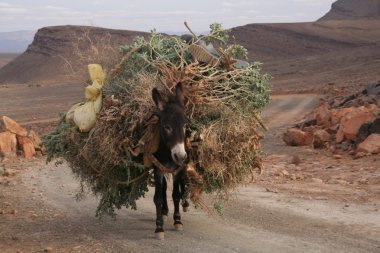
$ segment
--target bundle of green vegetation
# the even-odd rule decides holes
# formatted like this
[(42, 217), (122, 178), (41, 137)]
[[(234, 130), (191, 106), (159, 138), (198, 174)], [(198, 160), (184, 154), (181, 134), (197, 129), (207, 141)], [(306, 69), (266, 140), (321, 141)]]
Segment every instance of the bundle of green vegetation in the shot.
[[(166, 98), (174, 93), (176, 84), (180, 82), (184, 85), (185, 105), (185, 112), (190, 121), (187, 127), (192, 134), (186, 141), (187, 152), (191, 155), (191, 163), (183, 169), (187, 172), (188, 196), (197, 204), (202, 204), (201, 193), (213, 193), (216, 201), (226, 196), (237, 186), (247, 182), (253, 174), (261, 171), (260, 145), (261, 131), (264, 126), (260, 119), (260, 112), (270, 99), (268, 81), (270, 76), (260, 73), (260, 64), (255, 62), (238, 68), (234, 59), (247, 57), (247, 50), (236, 44), (229, 45), (229, 30), (224, 30), (220, 24), (212, 24), (210, 33), (200, 38), (194, 36), (190, 42), (177, 37), (164, 36), (153, 31), (147, 39), (136, 37), (133, 43), (122, 47), (124, 54), (119, 64), (112, 69), (107, 77), (103, 90), (103, 107), (97, 118), (95, 127), (88, 133), (82, 133), (74, 126), (66, 123), (64, 114), (55, 131), (45, 137), (44, 143), (48, 150), (48, 161), (57, 158), (65, 159), (82, 184), (82, 192), (91, 192), (101, 197), (96, 216), (115, 215), (115, 208), (119, 209), (123, 206), (136, 209), (136, 201), (146, 193), (152, 180), (153, 166), (157, 162), (152, 155), (157, 149), (160, 136), (157, 128), (159, 116), (151, 96), (151, 91), (155, 86)], [(220, 57), (207, 55), (207, 51), (198, 50), (201, 41), (209, 47), (212, 43), (219, 45), (216, 49)], [(202, 54), (211, 57), (211, 61), (203, 60)]]

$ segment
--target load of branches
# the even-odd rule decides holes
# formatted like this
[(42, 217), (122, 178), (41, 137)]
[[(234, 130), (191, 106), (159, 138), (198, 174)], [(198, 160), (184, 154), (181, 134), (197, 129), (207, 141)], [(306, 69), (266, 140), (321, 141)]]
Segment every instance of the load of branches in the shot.
[[(253, 174), (262, 171), (260, 152), (261, 131), (264, 126), (260, 118), (260, 112), (270, 99), (268, 81), (270, 76), (260, 73), (260, 63), (247, 63), (237, 59), (247, 58), (247, 50), (235, 43), (229, 44), (229, 31), (222, 28), (220, 24), (215, 23), (210, 26), (210, 33), (199, 38), (195, 35), (182, 37), (171, 37), (152, 32), (148, 38), (136, 37), (133, 43), (122, 47), (123, 55), (119, 63), (108, 73), (103, 90), (103, 107), (97, 116), (94, 128), (89, 133), (82, 133), (73, 125), (66, 122), (64, 113), (55, 130), (44, 138), (44, 143), (48, 150), (48, 161), (58, 158), (65, 159), (81, 183), (81, 194), (90, 191), (101, 198), (96, 215), (115, 215), (115, 208), (119, 209), (123, 206), (136, 209), (136, 201), (148, 191), (148, 186), (152, 183), (153, 165), (165, 170), (152, 155), (157, 149), (160, 136), (158, 129), (159, 116), (151, 96), (152, 89), (157, 88), (167, 99), (175, 90), (175, 84), (183, 83), (185, 100), (185, 111), (188, 118), (186, 148), (191, 158), (190, 164), (183, 169), (187, 172), (188, 197), (196, 204), (202, 204), (201, 193), (213, 193), (219, 199), (225, 197), (237, 186), (247, 182)], [(211, 43), (218, 45), (215, 49)]]

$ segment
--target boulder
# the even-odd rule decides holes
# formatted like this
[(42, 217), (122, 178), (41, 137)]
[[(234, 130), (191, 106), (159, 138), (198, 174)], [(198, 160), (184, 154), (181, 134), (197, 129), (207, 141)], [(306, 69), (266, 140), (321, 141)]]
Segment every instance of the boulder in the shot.
[(283, 138), (284, 142), (288, 145), (293, 146), (303, 146), (311, 144), (313, 141), (313, 135), (311, 134), (295, 128), (289, 128), (285, 134), (284, 132)]
[(366, 122), (368, 123), (364, 123), (359, 129), (357, 137), (355, 143), (357, 144), (362, 142), (371, 134), (370, 130), (373, 123), (374, 122)]
[(0, 132), (0, 154), (1, 154), (5, 157), (16, 157), (17, 145), (16, 135), (10, 131)]
[(322, 148), (326, 147), (326, 142), (327, 144), (330, 140), (330, 136), (331, 137), (329, 133), (325, 130), (321, 129), (314, 131), (314, 139), (313, 144), (314, 148)]
[(360, 107), (360, 108), (345, 115), (341, 120), (337, 135), (336, 136), (336, 142), (341, 143), (344, 139), (344, 137), (349, 140), (355, 140), (359, 132), (360, 127), (364, 124), (373, 120), (374, 120), (375, 116), (371, 111), (364, 107)]
[(334, 126), (340, 123), (341, 119), (347, 114), (349, 113), (357, 110), (357, 108), (353, 107), (347, 107), (349, 108), (336, 109), (332, 109), (331, 112), (331, 125)]
[(34, 148), (40, 150), (42, 146), (42, 142), (40, 138), (36, 132), (32, 130), (31, 130), (28, 135), (28, 136), (32, 141), (34, 145)]
[(19, 148), (19, 149), (23, 151), (23, 154), (25, 158), (31, 158), (35, 156), (36, 152), (35, 150), (33, 141), (29, 138), (28, 137), (18, 136), (17, 139), (18, 144)]
[(20, 126), (17, 122), (6, 116), (3, 116), (3, 121), (6, 129), (11, 132), (19, 136), (27, 136), (28, 133), (27, 130)]
[(371, 134), (376, 133), (376, 134), (380, 134), (380, 116), (378, 116), (373, 122), (371, 125), (369, 130)]
[(317, 125), (326, 126), (324, 127), (329, 127), (330, 125), (331, 112), (330, 112), (328, 103), (326, 102), (325, 102), (315, 109), (314, 110), (314, 117), (316, 121)]
[(371, 134), (370, 136), (366, 138), (363, 142), (358, 145), (357, 151), (358, 153), (361, 152), (373, 154), (377, 154), (380, 153), (380, 134)]

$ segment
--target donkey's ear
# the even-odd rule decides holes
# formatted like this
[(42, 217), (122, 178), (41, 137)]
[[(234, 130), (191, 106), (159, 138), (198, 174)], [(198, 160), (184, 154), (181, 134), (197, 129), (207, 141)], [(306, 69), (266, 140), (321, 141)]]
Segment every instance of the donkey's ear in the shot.
[(158, 109), (161, 111), (164, 109), (164, 102), (161, 95), (157, 89), (158, 88), (153, 88), (152, 93), (152, 97)]
[(184, 99), (183, 88), (183, 84), (179, 82), (176, 87), (176, 100), (183, 108), (184, 104)]

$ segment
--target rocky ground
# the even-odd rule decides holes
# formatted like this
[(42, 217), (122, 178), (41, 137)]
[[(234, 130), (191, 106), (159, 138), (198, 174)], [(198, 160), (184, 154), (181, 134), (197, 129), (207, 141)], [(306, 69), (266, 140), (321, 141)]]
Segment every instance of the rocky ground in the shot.
[(166, 239), (158, 242), (154, 236), (154, 208), (151, 190), (146, 198), (139, 200), (139, 211), (119, 210), (116, 222), (110, 219), (98, 220), (94, 217), (97, 199), (91, 196), (79, 202), (74, 201), (79, 186), (66, 165), (45, 164), (44, 158), (37, 158), (29, 161), (21, 160), (14, 163), (0, 164), (6, 169), (6, 173), (0, 177), (0, 223), (2, 228), (0, 232), (0, 243), (2, 252), (199, 252), (376, 252), (380, 250), (380, 221), (379, 216), (380, 194), (380, 156), (374, 156), (353, 160), (351, 156), (343, 154), (338, 156), (326, 150), (316, 150), (309, 147), (287, 147), (282, 140), (282, 134), (292, 123), (301, 119), (304, 112), (309, 111), (319, 103), (319, 96), (305, 94), (274, 96), (272, 101), (266, 109), (264, 116), (270, 128), (263, 142), (265, 168), (263, 175), (254, 177), (253, 182), (239, 190), (225, 207), (222, 218), (211, 218), (201, 210), (192, 208), (190, 213), (183, 214), (184, 231), (179, 233), (172, 228), (170, 217), (167, 226)]

